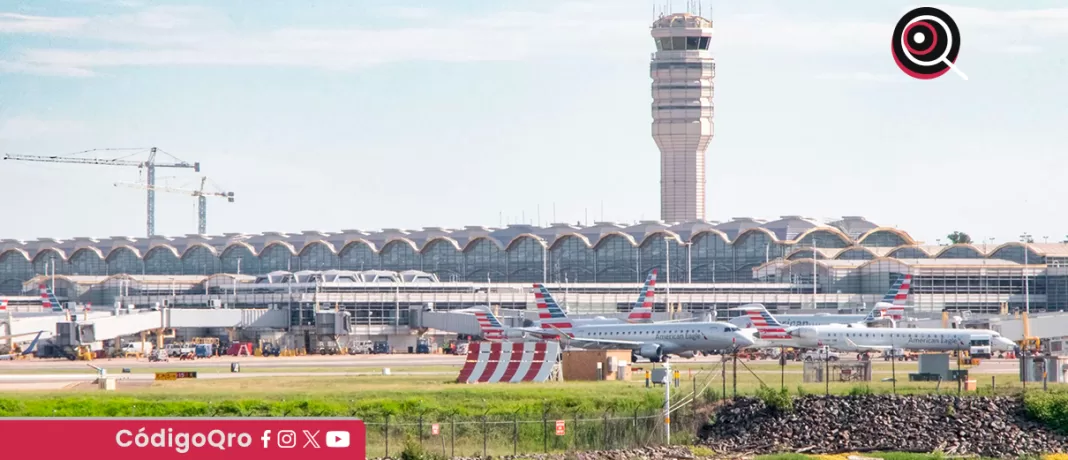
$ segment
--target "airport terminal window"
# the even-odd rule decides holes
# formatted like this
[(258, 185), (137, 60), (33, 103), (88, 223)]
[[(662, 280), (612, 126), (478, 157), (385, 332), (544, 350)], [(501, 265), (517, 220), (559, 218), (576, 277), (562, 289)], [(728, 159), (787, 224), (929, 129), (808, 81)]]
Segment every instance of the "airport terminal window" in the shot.
[(142, 259), (129, 248), (124, 247), (120, 247), (113, 250), (107, 257), (106, 261), (108, 270), (108, 274), (129, 274), (138, 275), (143, 274), (143, 264)]
[(98, 276), (103, 275), (107, 275), (107, 265), (101, 256), (95, 251), (91, 249), (82, 249), (77, 251), (70, 257), (71, 275), (94, 275)]
[(686, 50), (697, 50), (704, 49), (700, 47), (701, 37), (686, 37)]
[(34, 274), (33, 265), (20, 251), (11, 250), (0, 254), (0, 280), (16, 279), (21, 282), (32, 278)]
[(753, 282), (753, 268), (762, 265), (767, 261), (775, 259), (781, 250), (779, 245), (774, 242), (768, 234), (760, 231), (750, 231), (739, 237), (733, 244), (734, 253), (733, 270), (731, 278), (728, 282), (743, 283)]
[(285, 245), (280, 243), (268, 244), (261, 252), (259, 258), (262, 269), (267, 272), (280, 270), (289, 271), (294, 271), (296, 267), (293, 266), (291, 258), (293, 257), (292, 251)]
[(709, 49), (710, 39), (710, 37), (700, 37), (700, 40), (699, 49), (704, 50), (705, 50)]
[(422, 257), (422, 262), (423, 270), (437, 275), (439, 280), (446, 282), (464, 280), (463, 265), (463, 255), (460, 250), (456, 248), (453, 243), (447, 240), (439, 239), (430, 242), (423, 250)]
[(843, 248), (851, 244), (845, 241), (837, 234), (822, 230), (818, 230), (810, 233), (803, 237), (796, 245), (800, 247), (811, 247), (814, 240), (816, 248)]
[(637, 263), (637, 249), (622, 235), (612, 234), (603, 238), (595, 249), (596, 277), (596, 282), (640, 282)]
[(725, 278), (720, 273), (730, 272), (732, 264), (732, 248), (718, 233), (704, 232), (691, 237), (693, 242), (690, 251), (692, 279), (696, 283), (708, 283), (721, 281)]
[(300, 270), (325, 270), (340, 269), (340, 261), (338, 256), (334, 253), (332, 249), (322, 242), (313, 242), (301, 250), (299, 257), (300, 265)]
[(905, 259), (926, 259), (930, 256), (922, 250), (914, 247), (906, 247), (894, 250), (889, 256), (894, 258)]
[(371, 248), (368, 244), (362, 241), (354, 241), (348, 243), (341, 249), (339, 258), (341, 266), (343, 270), (350, 270), (359, 271), (376, 269), (380, 268), (379, 257)]
[[(676, 239), (661, 233), (646, 238), (640, 249), (639, 256), (639, 263), (643, 277), (654, 269), (659, 269), (658, 280), (666, 280), (665, 263), (670, 257), (671, 269), (671, 277), (678, 282), (687, 280), (687, 263), (685, 247), (679, 244)], [(670, 248), (669, 256), (665, 255), (665, 248)]]
[(671, 43), (673, 50), (686, 50), (686, 37), (672, 37)]
[(867, 247), (895, 247), (907, 244), (903, 237), (893, 232), (887, 231), (878, 231), (867, 236), (860, 244)]
[(955, 246), (936, 256), (940, 259), (954, 259), (977, 258), (983, 258), (983, 256), (980, 252), (973, 248), (968, 246)]
[(168, 247), (159, 246), (149, 250), (144, 259), (144, 273), (150, 275), (174, 275), (182, 273), (182, 265), (178, 256)]
[(855, 248), (847, 250), (836, 256), (836, 259), (841, 260), (871, 260), (876, 257), (870, 252), (863, 249)]
[(235, 274), (239, 273), (252, 275), (265, 273), (261, 268), (258, 257), (255, 256), (250, 249), (243, 245), (235, 245), (226, 248), (220, 256), (221, 271), (224, 273)]
[[(1025, 262), (1024, 254), (1025, 248), (1022, 246), (1009, 246), (998, 250), (989, 256), (992, 259), (996, 259), (1007, 260), (1021, 264)], [(1045, 263), (1044, 258), (1033, 251), (1028, 250), (1027, 255), (1027, 264), (1041, 264)]]
[(416, 253), (414, 248), (407, 241), (399, 240), (394, 240), (384, 246), (380, 255), (381, 259), (382, 269), (400, 272), (406, 270), (421, 270), (419, 254)]
[(199, 244), (189, 247), (182, 256), (183, 270), (183, 274), (190, 275), (209, 275), (219, 273), (221, 269), (221, 265), (218, 257), (216, 257), (212, 249)]
[(33, 265), (35, 274), (40, 275), (51, 274), (54, 270), (56, 274), (70, 274), (70, 266), (61, 253), (54, 249), (49, 248), (43, 250), (34, 256)]
[(549, 266), (550, 270), (549, 282), (570, 282), (575, 283), (594, 282), (594, 274), (591, 268), (594, 262), (594, 253), (579, 237), (570, 235), (562, 237), (557, 241), (549, 252), (550, 256)]
[(471, 242), (465, 249), (464, 256), (465, 276), (468, 281), (484, 281), (488, 278), (493, 281), (505, 281), (507, 271), (507, 257), (497, 244), (486, 238), (478, 238)]
[(541, 282), (545, 281), (543, 260), (547, 252), (541, 244), (532, 237), (524, 236), (514, 241), (506, 252), (508, 257), (509, 282)]

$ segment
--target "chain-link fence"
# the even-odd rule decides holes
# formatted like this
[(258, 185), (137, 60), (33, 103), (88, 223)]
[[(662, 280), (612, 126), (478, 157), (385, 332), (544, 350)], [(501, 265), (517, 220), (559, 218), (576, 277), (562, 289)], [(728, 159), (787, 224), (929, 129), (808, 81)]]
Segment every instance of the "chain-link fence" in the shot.
[[(364, 419), (367, 429), (368, 457), (397, 457), (402, 451), (415, 445), (428, 452), (437, 453), (450, 458), (455, 457), (608, 449), (617, 449), (664, 444), (666, 440), (665, 419), (663, 411), (610, 411), (599, 414), (588, 414), (549, 412), (533, 418), (529, 415), (496, 415), (457, 417), (406, 417), (384, 416)], [(673, 443), (692, 439), (701, 423), (695, 411), (688, 407), (675, 410), (670, 419)]]

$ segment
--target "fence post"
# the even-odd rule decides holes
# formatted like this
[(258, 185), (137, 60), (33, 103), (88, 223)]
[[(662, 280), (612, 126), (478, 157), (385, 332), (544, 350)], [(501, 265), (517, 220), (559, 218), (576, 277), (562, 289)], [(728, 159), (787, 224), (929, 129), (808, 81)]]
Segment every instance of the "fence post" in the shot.
[(577, 451), (578, 446), (579, 436), (578, 438), (579, 428), (579, 422), (578, 413), (574, 413), (573, 417), (574, 421), (574, 428), (572, 431), (573, 435), (572, 436), (572, 445)]
[(483, 444), (483, 457), (484, 459), (487, 455), (488, 432), (487, 429), (487, 416), (485, 413), (482, 417)]
[(390, 422), (390, 416), (388, 413), (385, 418), (385, 455), (388, 459), (389, 455), (389, 448), (390, 428), (389, 430)]
[(544, 453), (548, 453), (547, 442), (548, 437), (547, 422), (547, 405), (543, 404), (543, 449)]
[(726, 396), (726, 356), (724, 353), (721, 357), (721, 376), (722, 388), (721, 399), (725, 401), (727, 399)]
[(638, 409), (635, 409), (633, 414), (632, 431), (632, 435), (633, 445), (629, 447), (636, 447), (640, 445), (640, 441), (638, 437), (639, 430), (638, 429)]
[(514, 413), (513, 416), (513, 456), (517, 456), (518, 432), (518, 413)]
[(450, 417), (450, 426), (451, 424), (450, 431), (450, 458), (455, 458), (455, 415)]
[(603, 416), (603, 424), (604, 438), (602, 447), (605, 451), (609, 449), (609, 441), (608, 418), (608, 413), (606, 412)]
[(421, 447), (424, 443), (423, 432), (423, 414), (420, 414), (418, 423), (419, 437)]

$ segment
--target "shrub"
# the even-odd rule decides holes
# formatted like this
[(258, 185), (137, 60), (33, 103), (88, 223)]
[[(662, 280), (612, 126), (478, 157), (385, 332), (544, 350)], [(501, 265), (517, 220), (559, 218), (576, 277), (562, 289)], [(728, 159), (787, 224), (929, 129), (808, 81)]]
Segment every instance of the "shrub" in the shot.
[(852, 386), (849, 390), (848, 395), (853, 396), (865, 396), (873, 394), (873, 391), (868, 385), (864, 384), (862, 385), (858, 385)]
[(791, 411), (793, 408), (793, 400), (787, 389), (783, 388), (777, 390), (766, 386), (761, 386), (756, 393), (757, 397), (761, 399), (767, 406), (783, 412)]

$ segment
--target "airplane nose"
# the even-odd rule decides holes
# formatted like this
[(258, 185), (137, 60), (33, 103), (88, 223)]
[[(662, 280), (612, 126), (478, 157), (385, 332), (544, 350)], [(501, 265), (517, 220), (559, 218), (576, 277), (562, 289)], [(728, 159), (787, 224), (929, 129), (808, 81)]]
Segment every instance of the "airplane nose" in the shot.
[(739, 347), (748, 347), (754, 345), (755, 341), (751, 337), (743, 333), (739, 332), (735, 334), (735, 345)]

